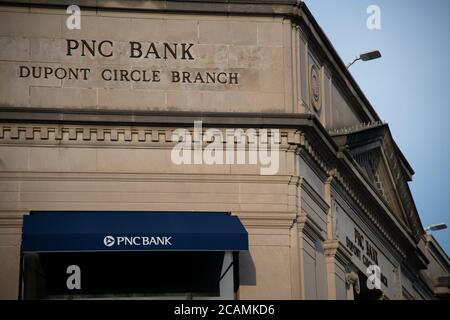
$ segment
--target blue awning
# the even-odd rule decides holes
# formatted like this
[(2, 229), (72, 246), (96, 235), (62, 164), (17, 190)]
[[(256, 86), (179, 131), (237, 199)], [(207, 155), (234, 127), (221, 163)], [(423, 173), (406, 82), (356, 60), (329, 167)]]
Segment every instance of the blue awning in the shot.
[(24, 216), (22, 242), (22, 252), (39, 252), (104, 251), (238, 251), (248, 250), (248, 235), (238, 217), (229, 215), (225, 213), (206, 212), (100, 212), (50, 211), (52, 212), (31, 212), (29, 216)]

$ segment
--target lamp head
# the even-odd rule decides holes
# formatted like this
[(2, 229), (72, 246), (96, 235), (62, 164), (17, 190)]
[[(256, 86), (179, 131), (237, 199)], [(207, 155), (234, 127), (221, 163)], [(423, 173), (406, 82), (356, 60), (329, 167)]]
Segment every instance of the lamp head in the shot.
[(360, 54), (360, 59), (363, 61), (375, 60), (376, 59), (381, 58), (382, 55), (381, 54), (379, 50), (373, 50), (375, 51), (371, 51)]
[(447, 225), (443, 223), (439, 224), (435, 224), (431, 225), (426, 228), (425, 227), (425, 231), (437, 231), (447, 229)]

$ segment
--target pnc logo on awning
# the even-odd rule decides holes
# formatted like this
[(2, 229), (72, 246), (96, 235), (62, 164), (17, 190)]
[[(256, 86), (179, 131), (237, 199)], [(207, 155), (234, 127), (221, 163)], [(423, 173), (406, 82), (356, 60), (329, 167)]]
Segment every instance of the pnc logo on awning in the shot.
[(115, 245), (120, 246), (170, 246), (172, 245), (171, 241), (172, 237), (162, 236), (119, 236), (115, 237), (110, 235), (104, 237), (103, 242), (105, 246), (110, 247)]
[(108, 247), (110, 247), (114, 245), (115, 241), (114, 237), (110, 236), (106, 236), (104, 239), (104, 245)]

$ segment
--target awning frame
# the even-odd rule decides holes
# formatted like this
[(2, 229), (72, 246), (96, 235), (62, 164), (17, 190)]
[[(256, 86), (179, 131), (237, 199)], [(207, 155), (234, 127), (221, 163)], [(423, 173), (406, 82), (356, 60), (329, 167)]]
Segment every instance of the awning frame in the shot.
[(22, 240), (22, 253), (33, 252), (51, 252), (124, 251), (248, 251), (248, 234), (238, 217), (224, 212), (172, 212), (100, 211), (32, 211), (29, 215), (24, 217)]

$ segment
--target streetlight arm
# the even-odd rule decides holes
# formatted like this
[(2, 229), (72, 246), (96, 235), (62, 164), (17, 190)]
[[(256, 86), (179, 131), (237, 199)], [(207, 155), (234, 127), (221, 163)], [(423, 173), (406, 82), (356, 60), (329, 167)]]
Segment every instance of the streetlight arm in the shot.
[(348, 64), (347, 65), (347, 69), (348, 69), (357, 61), (362, 59), (360, 57), (356, 57)]
[(370, 51), (363, 53), (358, 56), (354, 58), (354, 60), (349, 63), (346, 67), (347, 67), (347, 69), (351, 67), (356, 61), (360, 60), (364, 61), (368, 61), (377, 59), (381, 58), (381, 54), (379, 50), (373, 50), (375, 51)]

